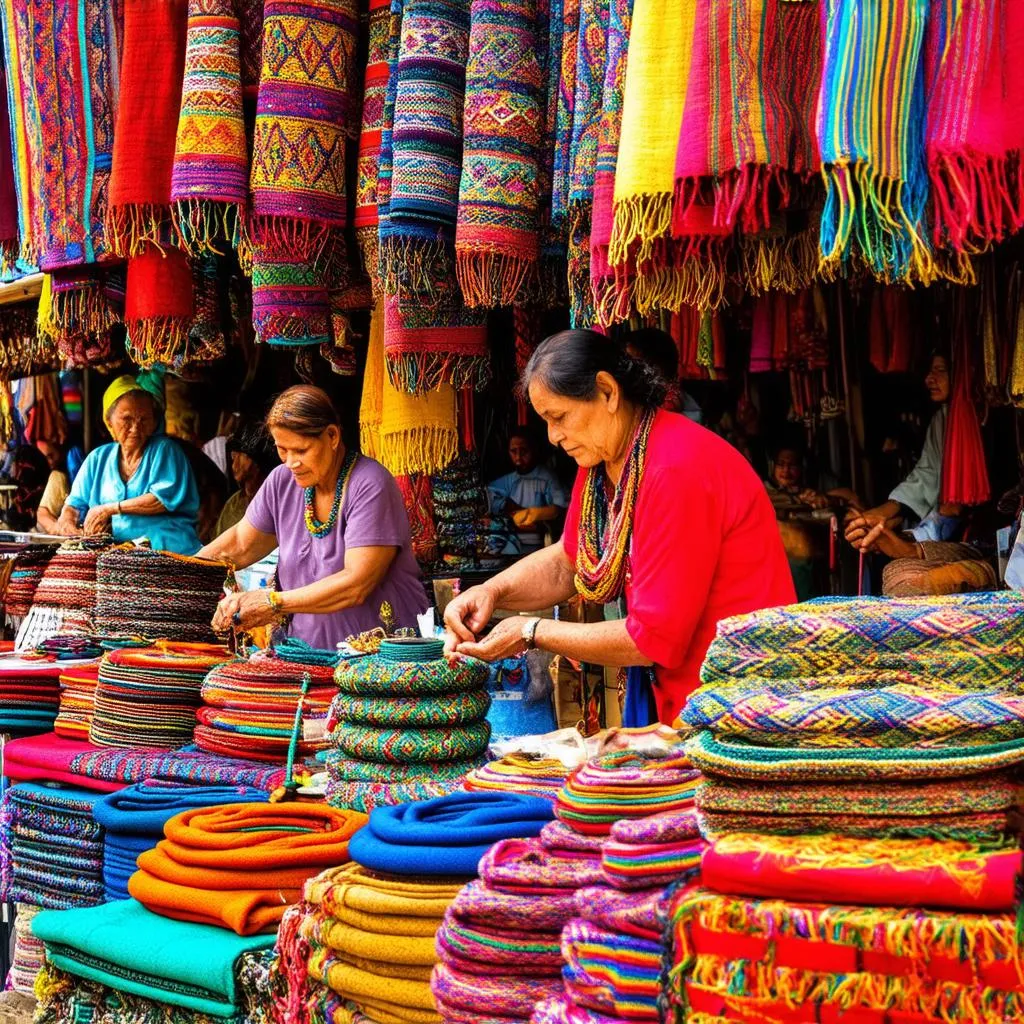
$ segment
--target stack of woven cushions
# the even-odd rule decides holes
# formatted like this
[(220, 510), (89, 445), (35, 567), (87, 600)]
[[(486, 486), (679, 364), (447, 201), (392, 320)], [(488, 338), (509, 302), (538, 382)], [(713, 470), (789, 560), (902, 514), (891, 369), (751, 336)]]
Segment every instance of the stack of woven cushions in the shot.
[(3, 899), (51, 909), (92, 906), (103, 901), (103, 833), (94, 816), (94, 807), (101, 794), (71, 787), (57, 788), (31, 783), (22, 783), (12, 787), (4, 794), (2, 818), (3, 842)]
[(552, 817), (549, 802), (517, 794), (454, 794), (427, 801), (379, 808), (371, 813), (368, 825), (354, 837), (349, 847), (354, 863), (326, 873), (306, 886), (305, 903), (291, 912), (282, 927), (279, 947), (290, 1007), (314, 1006), (314, 1019), (338, 1020), (332, 1013), (341, 1000), (378, 1024), (439, 1024), (440, 1017), (431, 992), (430, 976), (438, 959), (434, 939), (464, 880), (475, 877), (482, 856), (496, 840), (535, 836)]
[(231, 657), (226, 649), (215, 645), (183, 643), (163, 643), (151, 648), (125, 648), (105, 655), (100, 665), (89, 739), (97, 746), (172, 749), (189, 744), (193, 738), (203, 682), (209, 672)]
[(441, 795), (461, 788), (466, 773), (481, 765), (489, 743), (487, 666), (471, 658), (450, 662), (443, 657), (443, 644), (436, 640), (384, 640), (377, 655), (341, 663), (334, 676), (339, 690), (331, 709), (334, 750), (328, 755), (329, 799), (334, 805), (367, 809)]
[(52, 728), (59, 709), (60, 695), (60, 679), (63, 669), (59, 662), (13, 658), (5, 658), (0, 664), (0, 727), (6, 732), (44, 732)]
[(348, 861), (350, 839), (367, 820), (364, 815), (319, 804), (296, 803), (236, 803), (185, 811), (165, 822), (165, 839), (137, 857), (138, 868), (128, 883), (129, 894), (150, 910), (165, 917), (228, 928), (242, 936), (276, 931), (287, 907), (300, 899), (305, 882), (327, 868)]
[(129, 898), (128, 883), (137, 866), (137, 859), (140, 854), (155, 847), (164, 837), (164, 829), (167, 821), (185, 810), (231, 803), (266, 801), (266, 794), (260, 790), (242, 786), (193, 786), (149, 780), (117, 791), (102, 798), (94, 806), (94, 818), (104, 831), (103, 879), (106, 901)]
[(99, 664), (88, 664), (74, 667), (62, 667), (59, 676), (59, 710), (53, 725), (54, 731), (57, 735), (72, 739), (88, 740), (92, 723), (99, 669)]
[(162, 639), (200, 642), (213, 641), (211, 622), (223, 590), (227, 569), (223, 563), (127, 545), (113, 548), (101, 554), (97, 562), (95, 628), (100, 635), (113, 637), (138, 636), (151, 640)]
[[(305, 663), (273, 656), (259, 655), (247, 661), (234, 660), (211, 671), (202, 687), (202, 706), (198, 713), (194, 736), (195, 745), (202, 750), (219, 755), (283, 763), (288, 753), (298, 706), (302, 699), (302, 723), (297, 748), (299, 757), (311, 756), (327, 746), (324, 730), (330, 702), (336, 691), (333, 682), (333, 667), (323, 664)], [(302, 697), (304, 683), (308, 686), (306, 696)]]
[(486, 764), (469, 772), (464, 781), (464, 788), (469, 791), (498, 791), (519, 792), (555, 801), (571, 770), (561, 760), (514, 753)]
[(1024, 759), (1021, 688), (1011, 667), (1024, 653), (1023, 601), (1014, 595), (992, 594), (948, 598), (826, 601), (723, 621), (703, 669), (704, 685), (690, 697), (681, 717), (698, 731), (686, 747), (707, 778), (698, 796), (702, 827), (712, 842), (703, 858), (702, 889), (674, 897), (671, 990), (682, 1020), (699, 1021), (711, 1016), (805, 1019), (785, 1012), (794, 991), (800, 991), (807, 1020), (831, 1019), (840, 1009), (864, 1020), (1006, 1019), (1024, 1006), (1015, 927), (1020, 853), (1012, 831), (1018, 800), (1014, 771)]

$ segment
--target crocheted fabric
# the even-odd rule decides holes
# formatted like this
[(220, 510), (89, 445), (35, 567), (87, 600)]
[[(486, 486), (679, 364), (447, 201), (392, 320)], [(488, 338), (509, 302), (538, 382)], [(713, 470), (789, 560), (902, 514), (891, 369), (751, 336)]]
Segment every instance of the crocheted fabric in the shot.
[(565, 894), (585, 886), (602, 884), (605, 880), (600, 867), (600, 859), (596, 856), (565, 855), (544, 848), (539, 839), (508, 839), (497, 843), (489, 849), (479, 864), (479, 876), (491, 889), (518, 895), (558, 893)]
[(906, 671), (945, 681), (958, 689), (1012, 689), (1013, 667), (1024, 652), (1024, 627), (1020, 624), (1024, 601), (1018, 594), (1007, 592), (931, 598), (866, 598), (828, 599), (726, 619), (719, 624), (717, 636), (710, 647), (701, 674), (703, 682), (729, 681), (737, 676), (782, 679)]
[(55, 734), (73, 739), (88, 740), (92, 721), (99, 666), (89, 665), (63, 671), (59, 676), (60, 694), (60, 707), (53, 727)]
[(15, 556), (11, 572), (3, 598), (5, 611), (11, 618), (19, 618), (28, 614), (37, 588), (48, 563), (58, 550), (51, 544), (26, 547)]
[(473, 974), (499, 973), (516, 976), (522, 974), (557, 974), (562, 963), (559, 935), (557, 931), (546, 933), (533, 930), (525, 932), (482, 925), (474, 926), (458, 922), (450, 909), (437, 935), (437, 951), (443, 963), (464, 973)]
[(483, 721), (463, 726), (457, 726), (434, 729), (384, 729), (347, 723), (336, 731), (334, 738), (337, 748), (350, 757), (371, 761), (403, 764), (472, 759), (486, 750), (490, 735), (490, 723)]
[(397, 660), (377, 655), (362, 659), (342, 662), (333, 676), (341, 693), (382, 697), (411, 697), (463, 693), (485, 687), (488, 674), (487, 665), (474, 659), (464, 659), (451, 663), (441, 658), (429, 661)]
[(622, 891), (604, 887), (579, 889), (575, 894), (576, 916), (614, 933), (634, 936), (650, 940), (661, 938), (667, 909), (667, 890), (662, 887), (639, 891)]
[(459, 781), (475, 762), (446, 762), (415, 764), (390, 764), (359, 760), (347, 757), (339, 751), (330, 751), (324, 756), (329, 773), (337, 779), (368, 782), (377, 781), (392, 783), (412, 782), (425, 774), (439, 781)]
[(457, 278), (467, 306), (513, 305), (525, 293), (535, 272), (539, 254), (537, 156), (541, 135), (540, 89), (542, 72), (537, 59), (536, 4), (530, 0), (472, 0), (463, 125), (464, 141), (455, 243)]
[(445, 780), (432, 777), (427, 771), (404, 782), (383, 782), (350, 780), (329, 778), (326, 790), (326, 802), (336, 807), (353, 809), (368, 813), (378, 807), (392, 806), (412, 801), (423, 801), (450, 794), (461, 790), (461, 779)]
[(528, 1020), (536, 1003), (561, 991), (561, 982), (555, 978), (535, 978), (527, 976), (514, 976), (487, 977), (477, 974), (467, 974), (454, 970), (446, 964), (439, 964), (433, 975), (431, 989), (439, 1011), (444, 1019), (449, 1020), (453, 1011), (464, 1015), (468, 1012), (476, 1015), (477, 1019), (489, 1019), (493, 1016)]
[(89, 738), (96, 746), (172, 749), (189, 743), (192, 739), (203, 680), (210, 671), (229, 657), (227, 650), (212, 645), (169, 644), (156, 647), (115, 651), (105, 656), (100, 664), (93, 717)]
[(1024, 990), (1018, 973), (1019, 949), (1013, 916), (837, 905), (820, 907), (741, 899), (698, 890), (677, 894), (673, 900), (666, 991), (668, 1012), (688, 1021), (748, 1019), (748, 1015), (791, 1018), (792, 992), (801, 991), (804, 1019), (830, 1019), (841, 1013), (876, 1022), (895, 1015), (908, 1020), (934, 1020), (961, 1015), (1013, 1019), (1024, 1010)]
[(546, 825), (540, 834), (540, 840), (545, 849), (555, 851), (563, 855), (570, 853), (581, 853), (588, 857), (600, 854), (603, 845), (605, 841), (604, 837), (583, 834), (576, 831), (560, 821), (553, 821)]
[(689, 697), (680, 717), (685, 724), (697, 729), (710, 729), (717, 737), (731, 737), (762, 745), (795, 745), (811, 747), (920, 747), (965, 746), (1024, 737), (1024, 697), (1000, 691), (961, 692), (911, 685), (858, 689), (836, 689), (824, 685), (802, 693), (777, 694), (759, 687), (717, 684), (700, 688)]
[(362, 697), (341, 693), (332, 702), (330, 716), (351, 723), (379, 726), (395, 725), (422, 726), (461, 725), (478, 721), (486, 715), (491, 702), (485, 690), (475, 690), (458, 694), (429, 697), (416, 696), (393, 698)]
[(903, 780), (970, 776), (1014, 766), (1024, 761), (1024, 741), (1016, 740), (979, 746), (917, 749), (911, 748), (810, 749), (779, 747), (759, 747), (717, 740), (708, 731), (702, 731), (686, 742), (686, 752), (693, 764), (709, 774), (739, 779), (756, 779), (782, 781), (875, 780)]
[(626, 750), (594, 758), (571, 775), (557, 798), (555, 812), (558, 818), (577, 831), (595, 835), (608, 835), (614, 821), (624, 818), (642, 818), (661, 811), (680, 810), (692, 807), (699, 772), (679, 750), (663, 757)]
[[(679, 879), (684, 872), (700, 866), (706, 844), (703, 839), (695, 836), (688, 839), (659, 843), (624, 842), (610, 838), (604, 843), (601, 855), (603, 871), (610, 884), (622, 889), (648, 889), (659, 886), (667, 886)], [(692, 819), (696, 831), (696, 815)]]
[(494, 888), (479, 880), (475, 880), (461, 889), (451, 908), (452, 918), (464, 924), (533, 933), (558, 932), (575, 912), (575, 897), (570, 893), (546, 892), (542, 895), (508, 893)]
[(560, 760), (535, 757), (529, 755), (511, 754), (497, 761), (491, 762), (469, 773), (465, 781), (465, 789), (470, 790), (493, 790), (519, 792), (555, 800), (570, 771)]
[(23, 650), (36, 647), (45, 639), (63, 633), (92, 633), (96, 606), (96, 585), (97, 559), (102, 546), (90, 541), (71, 540), (64, 543), (49, 561), (36, 588), (31, 608), (19, 630), (16, 647)]
[(14, 926), (15, 940), (13, 957), (9, 974), (6, 983), (6, 989), (14, 991), (34, 999), (34, 987), (36, 978), (46, 963), (44, 943), (33, 936), (31, 929), (32, 920), (41, 908), (30, 904), (17, 903)]

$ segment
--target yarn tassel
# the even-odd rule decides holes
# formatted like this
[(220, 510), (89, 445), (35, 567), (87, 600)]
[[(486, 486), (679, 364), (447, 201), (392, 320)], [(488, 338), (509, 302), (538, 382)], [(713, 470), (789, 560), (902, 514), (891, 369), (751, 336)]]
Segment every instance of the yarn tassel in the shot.
[(535, 257), (506, 253), (459, 250), (456, 255), (456, 275), (467, 307), (491, 307), (512, 305), (522, 300), (528, 284), (537, 271), (537, 262)]
[(151, 245), (161, 250), (166, 243), (165, 222), (168, 211), (166, 205), (143, 203), (108, 208), (104, 222), (105, 239), (112, 252), (125, 259), (138, 255)]
[(411, 394), (420, 394), (435, 390), (444, 383), (450, 383), (457, 389), (467, 388), (481, 390), (491, 378), (491, 363), (489, 355), (467, 356), (444, 353), (406, 353), (395, 355), (389, 353), (386, 360), (389, 378), (396, 389)]
[(225, 246), (238, 249), (242, 242), (242, 210), (238, 204), (216, 202), (212, 200), (191, 199), (178, 201), (172, 205), (172, 217), (178, 246), (193, 258), (203, 255), (225, 255)]
[(142, 369), (148, 369), (157, 364), (173, 364), (187, 361), (187, 351), (191, 321), (187, 319), (167, 317), (158, 317), (129, 322), (125, 345), (127, 354)]
[(311, 913), (313, 907), (304, 902), (292, 906), (286, 911), (279, 928), (276, 946), (279, 960), (273, 969), (282, 976), (284, 984), (274, 987), (274, 1007), (277, 1020), (289, 1024), (310, 1024), (310, 979), (307, 967), (310, 950), (309, 943), (300, 935), (300, 925), (307, 914)]
[(416, 473), (433, 474), (445, 468), (458, 455), (458, 436), (456, 431), (439, 431), (432, 427), (410, 428), (399, 433), (389, 433), (382, 436), (378, 459), (394, 475), (404, 476)]

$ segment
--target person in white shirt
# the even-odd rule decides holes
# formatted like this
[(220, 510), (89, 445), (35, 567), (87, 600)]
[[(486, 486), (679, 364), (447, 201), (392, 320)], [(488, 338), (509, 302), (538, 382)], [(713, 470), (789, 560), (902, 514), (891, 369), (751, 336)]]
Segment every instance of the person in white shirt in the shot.
[(519, 428), (510, 435), (508, 451), (513, 471), (493, 481), (488, 488), (492, 514), (510, 516), (517, 527), (523, 552), (536, 550), (544, 545), (544, 536), (538, 525), (544, 523), (555, 523), (564, 516), (568, 503), (566, 490), (551, 470), (538, 464), (538, 446), (527, 429)]

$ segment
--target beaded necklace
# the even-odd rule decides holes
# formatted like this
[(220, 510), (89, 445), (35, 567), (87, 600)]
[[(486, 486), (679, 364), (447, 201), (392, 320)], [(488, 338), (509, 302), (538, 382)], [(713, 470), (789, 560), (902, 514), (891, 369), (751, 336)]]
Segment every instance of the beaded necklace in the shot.
[(603, 466), (593, 467), (589, 470), (581, 498), (575, 585), (578, 593), (586, 600), (599, 603), (608, 603), (617, 599), (623, 592), (626, 576), (635, 505), (646, 460), (649, 437), (655, 414), (652, 410), (645, 414), (636, 428), (622, 474), (609, 503)]
[(322, 522), (315, 517), (315, 487), (307, 487), (304, 493), (305, 499), (304, 520), (307, 531), (315, 538), (321, 539), (329, 534), (335, 526), (353, 468), (359, 454), (353, 450), (347, 453), (340, 470), (330, 514), (327, 520)]

